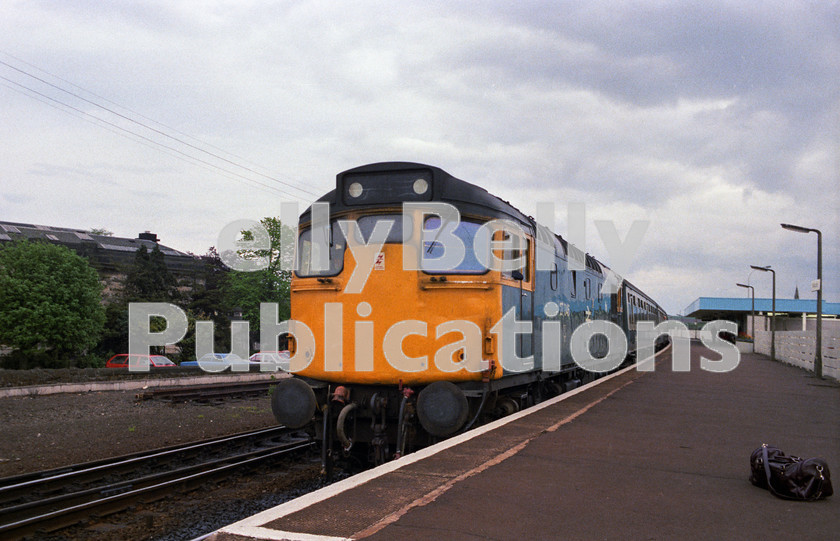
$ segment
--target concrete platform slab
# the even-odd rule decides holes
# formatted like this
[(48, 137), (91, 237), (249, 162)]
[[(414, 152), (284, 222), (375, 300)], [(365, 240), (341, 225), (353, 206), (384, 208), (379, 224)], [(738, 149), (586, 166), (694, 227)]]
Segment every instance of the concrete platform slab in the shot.
[[(715, 374), (699, 370), (699, 354), (713, 355), (698, 344), (692, 344), (692, 372), (676, 373), (662, 360), (652, 374), (628, 370), (543, 404), (541, 409), (476, 430), (467, 440), (446, 442), (313, 493), (220, 530), (214, 540), (267, 539), (677, 539), (836, 539), (840, 534), (840, 494), (823, 501), (807, 503), (780, 500), (748, 483), (750, 452), (765, 441), (793, 454), (824, 457), (837, 473), (840, 469), (840, 386), (816, 379), (806, 372), (753, 354), (743, 354), (741, 364), (731, 373)], [(840, 472), (834, 483), (840, 491)]]

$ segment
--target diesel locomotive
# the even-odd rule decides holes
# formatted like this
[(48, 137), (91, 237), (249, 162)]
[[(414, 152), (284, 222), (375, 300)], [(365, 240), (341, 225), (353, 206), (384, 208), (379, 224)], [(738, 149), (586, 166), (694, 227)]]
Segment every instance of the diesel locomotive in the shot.
[[(572, 337), (576, 329), (590, 322), (607, 321), (620, 328), (627, 341), (619, 363), (632, 359), (636, 349), (635, 326), (640, 321), (661, 322), (667, 315), (655, 301), (624, 279), (617, 281), (618, 288), (605, 288), (610, 270), (602, 263), (546, 229), (507, 202), (436, 167), (416, 163), (392, 162), (364, 165), (338, 174), (336, 187), (299, 216), (295, 271), (291, 283), (292, 332), (288, 338), (294, 376), (279, 383), (271, 395), (272, 410), (279, 424), (308, 430), (322, 442), (322, 457), (326, 466), (339, 456), (354, 456), (377, 464), (569, 390), (598, 377), (601, 372), (583, 368), (574, 357)], [(609, 358), (609, 339), (598, 333), (584, 340), (592, 360)]]

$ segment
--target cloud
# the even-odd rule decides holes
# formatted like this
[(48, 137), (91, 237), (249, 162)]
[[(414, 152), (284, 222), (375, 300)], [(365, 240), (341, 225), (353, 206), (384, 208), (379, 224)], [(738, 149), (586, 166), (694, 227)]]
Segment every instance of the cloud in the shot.
[[(152, 229), (171, 247), (203, 253), (227, 221), (277, 215), (282, 200), (310, 200), (333, 188), (335, 173), (365, 163), (392, 160), (428, 162), (491, 191), (532, 215), (536, 200), (557, 203), (557, 231), (565, 233), (565, 204), (585, 201), (590, 219), (613, 219), (622, 234), (635, 219), (652, 222), (629, 278), (675, 312), (695, 298), (719, 290), (741, 295), (733, 288), (751, 262), (779, 265), (780, 291), (813, 275), (813, 239), (780, 230), (780, 220), (824, 229), (826, 268), (837, 268), (839, 228), (840, 115), (840, 7), (835, 3), (767, 3), (760, 5), (721, 2), (637, 3), (627, 6), (595, 1), (568, 7), (555, 2), (357, 3), (351, 6), (316, 1), (285, 4), (168, 2), (102, 3), (78, 0), (64, 3), (23, 3), (0, 9), (0, 59), (206, 151), (202, 153), (0, 65), (0, 74), (171, 148), (165, 149), (75, 112), (70, 116), (24, 95), (28, 92), (0, 79), (0, 97), (6, 104), (0, 135), (5, 141), (3, 219), (40, 223), (45, 216), (71, 227), (103, 226), (125, 236)], [(607, 254), (590, 225), (589, 251), (604, 260)], [(827, 298), (840, 298), (840, 286), (826, 279)]]

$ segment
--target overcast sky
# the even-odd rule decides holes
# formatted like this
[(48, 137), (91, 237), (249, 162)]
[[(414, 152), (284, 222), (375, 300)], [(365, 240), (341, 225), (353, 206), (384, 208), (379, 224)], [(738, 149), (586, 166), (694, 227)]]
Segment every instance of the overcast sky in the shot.
[[(104, 228), (127, 238), (149, 229), (173, 248), (205, 254), (224, 225), (236, 219), (278, 216), (281, 201), (301, 200), (301, 208), (333, 187), (338, 172), (366, 163), (395, 160), (428, 163), (495, 193), (531, 215), (537, 201), (554, 201), (557, 209), (555, 231), (566, 235), (567, 202), (585, 202), (588, 219), (614, 220), (622, 239), (634, 220), (650, 220), (650, 226), (627, 277), (658, 300), (671, 313), (680, 313), (698, 296), (744, 296), (735, 283), (751, 281), (758, 296), (770, 297), (770, 276), (750, 271), (749, 264), (772, 265), (777, 271), (777, 296), (791, 298), (797, 284), (803, 298), (815, 298), (809, 283), (816, 278), (816, 236), (781, 230), (780, 221), (823, 230), (825, 300), (840, 302), (840, 4), (836, 2), (598, 2), (324, 2), (42, 1), (10, 1), (0, 3), (0, 220), (79, 228)], [(586, 250), (609, 264), (608, 254), (590, 221)]]

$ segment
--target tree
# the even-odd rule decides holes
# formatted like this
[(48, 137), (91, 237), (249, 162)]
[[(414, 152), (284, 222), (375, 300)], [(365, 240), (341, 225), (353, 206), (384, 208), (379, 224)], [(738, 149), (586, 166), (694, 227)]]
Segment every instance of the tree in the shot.
[[(278, 218), (267, 217), (260, 221), (270, 237), (270, 248), (266, 250), (243, 250), (239, 252), (240, 257), (247, 259), (266, 258), (268, 264), (266, 268), (254, 272), (231, 271), (226, 275), (225, 290), (225, 303), (232, 308), (241, 308), (243, 317), (249, 321), (252, 335), (256, 336), (259, 332), (259, 323), (260, 303), (277, 303), (279, 307), (279, 320), (284, 320), (290, 318), (290, 301), (289, 296), (291, 276), (291, 271), (282, 269), (282, 260), (291, 261), (294, 253), (294, 244), (282, 244), (284, 230), (289, 238), (294, 238), (288, 226), (284, 226)], [(243, 232), (243, 238), (250, 240), (250, 232)]]
[(66, 247), (49, 243), (21, 241), (0, 247), (0, 343), (27, 352), (47, 352), (55, 360), (60, 355), (79, 355), (96, 345), (102, 332), (105, 316), (100, 300), (101, 286), (96, 272), (87, 261)]
[(229, 310), (224, 301), (224, 286), (228, 269), (221, 260), (215, 247), (210, 247), (207, 254), (199, 257), (203, 264), (188, 304), (188, 308), (198, 316), (208, 319), (215, 319), (220, 316), (227, 320)]
[(195, 321), (200, 320), (209, 320), (214, 322), (214, 351), (219, 352), (230, 351), (231, 343), (229, 330), (231, 311), (225, 302), (224, 291), (228, 269), (221, 260), (215, 248), (211, 247), (206, 255), (200, 256), (203, 265), (186, 307), (189, 323), (188, 330), (185, 336), (179, 343), (181, 350), (181, 361), (194, 359), (195, 345)]
[(103, 236), (113, 236), (113, 232), (108, 230), (104, 228), (93, 228), (87, 233), (91, 234)]
[(164, 256), (156, 244), (150, 252), (142, 243), (135, 254), (134, 262), (127, 270), (122, 292), (110, 299), (105, 307), (106, 321), (102, 340), (98, 348), (99, 355), (107, 356), (116, 353), (124, 353), (128, 351), (128, 304), (132, 302), (172, 302), (178, 299), (177, 281), (165, 265)]
[(145, 245), (141, 245), (135, 255), (134, 263), (127, 273), (125, 284), (125, 293), (128, 301), (153, 302), (168, 302), (174, 300), (178, 297), (177, 282), (166, 266), (163, 254), (156, 244), (150, 253)]

